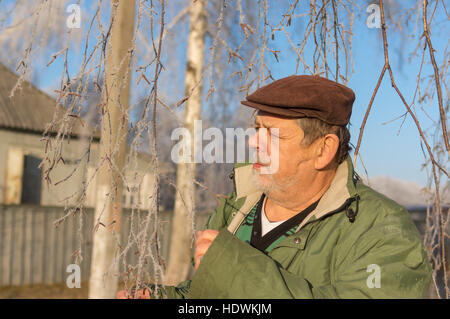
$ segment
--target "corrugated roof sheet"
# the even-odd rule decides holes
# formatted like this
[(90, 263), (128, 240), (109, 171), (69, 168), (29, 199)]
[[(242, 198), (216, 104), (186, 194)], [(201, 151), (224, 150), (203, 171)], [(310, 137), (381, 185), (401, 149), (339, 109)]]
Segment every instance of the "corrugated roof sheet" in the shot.
[[(60, 105), (56, 105), (56, 101), (42, 91), (33, 86), (31, 83), (24, 81), (22, 84), (22, 89), (15, 92), (14, 96), (11, 99), (9, 96), (12, 89), (18, 80), (18, 76), (0, 63), (0, 128), (30, 131), (43, 134), (48, 124), (52, 122), (55, 111), (57, 110), (57, 116), (62, 116), (66, 110)], [(75, 121), (71, 135), (75, 136), (86, 130), (81, 124), (78, 119), (74, 118), (70, 121)], [(51, 132), (56, 133), (59, 127), (55, 127)], [(90, 134), (93, 130), (88, 128), (87, 134)], [(99, 137), (98, 132), (94, 137)], [(88, 125), (84, 122), (84, 126)]]

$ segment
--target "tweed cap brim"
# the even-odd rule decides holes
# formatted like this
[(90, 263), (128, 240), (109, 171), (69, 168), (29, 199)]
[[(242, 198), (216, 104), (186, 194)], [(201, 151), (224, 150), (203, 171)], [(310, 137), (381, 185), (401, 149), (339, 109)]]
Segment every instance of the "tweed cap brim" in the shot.
[(260, 110), (269, 113), (276, 115), (279, 115), (290, 118), (297, 118), (308, 117), (307, 114), (296, 108), (283, 108), (275, 107), (258, 103), (256, 103), (248, 101), (241, 101), (241, 104)]

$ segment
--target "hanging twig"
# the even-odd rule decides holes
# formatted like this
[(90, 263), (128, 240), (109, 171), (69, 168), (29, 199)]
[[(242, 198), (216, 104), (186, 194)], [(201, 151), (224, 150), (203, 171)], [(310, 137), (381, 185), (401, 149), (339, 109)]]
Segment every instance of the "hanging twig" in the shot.
[(441, 87), (440, 82), (439, 69), (436, 63), (434, 55), (434, 51), (430, 37), (429, 32), (427, 18), (427, 12), (428, 0), (423, 0), (423, 25), (424, 33), (430, 56), (431, 62), (433, 66), (434, 72), (434, 77), (436, 85), (436, 90), (437, 92), (439, 109), (441, 121), (442, 131), (446, 148), (449, 157), (450, 159), (450, 148), (448, 138), (448, 134), (446, 126), (446, 116), (444, 111), (442, 95)]

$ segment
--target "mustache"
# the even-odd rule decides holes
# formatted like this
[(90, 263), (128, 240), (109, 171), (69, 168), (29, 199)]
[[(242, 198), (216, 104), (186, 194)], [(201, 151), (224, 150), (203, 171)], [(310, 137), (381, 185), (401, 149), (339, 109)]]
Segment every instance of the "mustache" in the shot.
[(263, 152), (258, 151), (254, 151), (252, 152), (251, 161), (254, 163), (256, 163), (264, 165), (269, 165), (270, 163), (270, 156)]

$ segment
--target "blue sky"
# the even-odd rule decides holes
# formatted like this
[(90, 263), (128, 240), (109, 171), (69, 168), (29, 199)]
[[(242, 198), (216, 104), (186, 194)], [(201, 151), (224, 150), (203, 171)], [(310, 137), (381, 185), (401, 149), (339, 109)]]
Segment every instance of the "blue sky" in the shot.
[[(406, 110), (391, 84), (387, 72), (376, 97), (365, 129), (362, 146), (360, 152), (364, 161), (369, 177), (382, 176), (388, 176), (425, 185), (427, 181), (427, 175), (421, 168), (424, 158), (420, 145), (420, 140), (418, 131), (409, 115), (398, 134), (402, 119), (387, 124), (383, 124), (403, 114)], [(366, 109), (384, 63), (383, 50), (381, 43), (381, 29), (369, 29), (366, 25), (366, 20), (369, 14), (364, 12), (366, 7), (362, 7), (360, 14), (355, 17), (353, 29), (354, 33), (353, 44), (354, 73), (351, 77), (348, 85), (356, 92), (356, 99), (353, 108), (350, 131), (352, 136), (351, 142), (356, 145), (360, 127)], [(397, 85), (405, 97), (408, 103), (412, 101), (422, 50), (418, 50), (420, 56), (409, 63), (407, 60), (416, 45), (418, 38), (405, 40), (399, 34), (388, 29), (389, 52), (391, 65)], [(274, 49), (280, 49), (279, 62), (272, 58), (268, 59), (270, 69), (276, 79), (295, 73), (296, 57), (292, 50), (285, 50), (286, 42), (282, 36), (277, 36), (275, 41), (271, 42), (270, 46)], [(39, 78), (38, 86), (49, 93), (58, 88), (58, 80), (61, 75), (62, 59), (58, 58), (50, 68), (43, 66), (49, 61), (42, 61), (41, 65), (37, 67)], [(434, 32), (432, 39), (438, 64), (442, 63), (445, 48), (448, 44), (449, 33), (443, 28)], [(75, 49), (71, 54), (69, 70), (75, 75), (81, 61), (81, 57)], [(431, 104), (426, 107), (427, 113), (436, 121), (439, 116), (436, 96)], [(430, 129), (432, 123), (418, 107), (417, 116), (422, 123), (424, 130)], [(304, 31), (304, 25), (294, 23), (288, 31), (300, 33)], [(446, 21), (445, 12), (437, 11), (435, 19), (441, 23)], [(426, 75), (432, 75), (431, 65), (425, 64), (422, 73)], [(275, 4), (272, 13), (284, 12), (286, 8)], [(87, 8), (81, 1), (87, 16), (91, 16), (92, 9)], [(358, 160), (357, 169), (363, 176), (366, 176)], [(426, 63), (430, 61), (427, 51), (425, 58)], [(443, 86), (444, 102), (446, 101), (445, 89)], [(422, 26), (419, 22), (419, 31)]]

